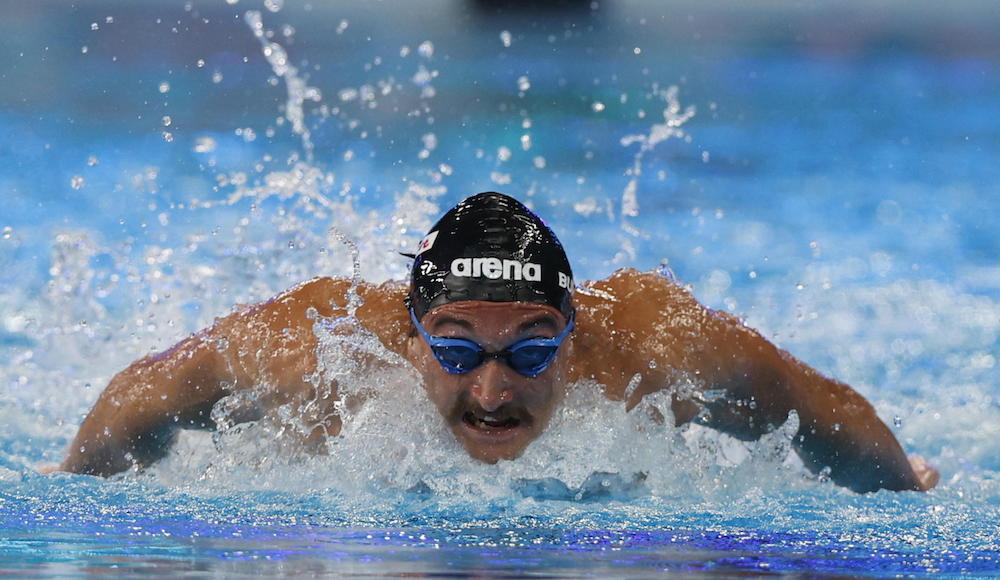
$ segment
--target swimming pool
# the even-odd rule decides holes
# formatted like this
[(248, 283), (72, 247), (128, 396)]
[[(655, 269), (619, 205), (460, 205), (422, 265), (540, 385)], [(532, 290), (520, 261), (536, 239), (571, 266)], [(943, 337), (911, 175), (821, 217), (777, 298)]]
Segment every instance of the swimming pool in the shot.
[[(773, 3), (748, 9), (720, 3), (597, 2), (543, 11), (499, 12), (491, 2), (377, 2), (354, 8), (322, 2), (25, 2), (5, 8), (0, 120), (0, 321), (0, 571), (17, 575), (363, 575), (604, 576), (802, 574), (853, 576), (1000, 575), (1000, 473), (997, 351), (1000, 316), (997, 219), (1000, 208), (1000, 43), (991, 3), (820, 6)], [(737, 313), (785, 349), (866, 395), (909, 451), (923, 454), (942, 470), (942, 484), (930, 493), (855, 495), (804, 475), (780, 433), (749, 446), (703, 431), (652, 426), (595, 398), (593, 385), (578, 385), (550, 431), (520, 460), (495, 467), (474, 464), (457, 451), (408, 377), (379, 377), (394, 388), (353, 421), (328, 458), (300, 457), (263, 424), (183, 437), (173, 454), (148, 472), (104, 479), (34, 471), (60, 460), (81, 419), (111, 376), (137, 357), (162, 349), (240, 303), (257, 301), (312, 275), (350, 273), (352, 239), (366, 279), (402, 278), (408, 252), (441, 210), (471, 192), (507, 191), (528, 201), (547, 218), (568, 249), (578, 280), (604, 277), (618, 267), (671, 268), (707, 305)], [(649, 474), (639, 487), (627, 475), (641, 469)]]

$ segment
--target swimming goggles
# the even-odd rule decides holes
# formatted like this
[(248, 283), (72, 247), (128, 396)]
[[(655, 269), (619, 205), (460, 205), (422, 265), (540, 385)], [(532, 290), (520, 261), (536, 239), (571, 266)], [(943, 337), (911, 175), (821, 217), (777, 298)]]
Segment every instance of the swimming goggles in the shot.
[(499, 352), (488, 352), (478, 344), (470, 340), (458, 338), (434, 337), (427, 332), (416, 317), (411, 307), (410, 316), (415, 327), (430, 347), (436, 359), (449, 374), (466, 374), (479, 366), (489, 359), (500, 359), (518, 373), (528, 377), (534, 377), (542, 373), (551, 365), (561, 344), (572, 331), (574, 327), (575, 312), (571, 314), (565, 329), (558, 336), (551, 338), (531, 338), (520, 341)]

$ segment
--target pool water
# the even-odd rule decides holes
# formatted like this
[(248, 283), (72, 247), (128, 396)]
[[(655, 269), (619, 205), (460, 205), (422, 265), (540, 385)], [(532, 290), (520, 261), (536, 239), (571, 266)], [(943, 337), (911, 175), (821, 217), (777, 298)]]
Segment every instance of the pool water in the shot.
[[(0, 566), (0, 573), (22, 576), (157, 575), (596, 577), (792, 575), (895, 577), (1000, 575), (1000, 387), (996, 373), (1000, 328), (1000, 122), (1000, 16), (989, 2), (879, 4), (571, 2), (545, 8), (453, 0), (335, 3), (243, 0), (65, 3), (48, 1), (7, 5), (0, 23), (0, 195)], [(406, 276), (405, 257), (442, 210), (470, 193), (493, 189), (519, 196), (546, 218), (566, 245), (578, 280), (602, 278), (622, 266), (673, 273), (706, 305), (734, 313), (810, 365), (855, 387), (869, 399), (909, 452), (920, 453), (941, 470), (941, 485), (929, 493), (853, 494), (807, 473), (788, 448), (793, 422), (749, 445), (692, 426), (674, 430), (646, 419), (666, 402), (653, 397), (633, 414), (601, 399), (594, 384), (576, 384), (549, 431), (518, 460), (488, 467), (469, 460), (447, 433), (409, 370), (359, 378), (345, 389), (379, 389), (375, 401), (350, 416), (328, 457), (308, 457), (287, 444), (278, 425), (260, 423), (182, 435), (168, 458), (150, 469), (105, 479), (36, 470), (60, 462), (80, 422), (108, 380), (132, 360), (169, 346), (241, 303), (256, 302), (315, 275), (360, 275), (376, 281)], [(335, 357), (322, 362), (330, 372), (351, 370)], [(326, 338), (330, 353), (346, 346)]]

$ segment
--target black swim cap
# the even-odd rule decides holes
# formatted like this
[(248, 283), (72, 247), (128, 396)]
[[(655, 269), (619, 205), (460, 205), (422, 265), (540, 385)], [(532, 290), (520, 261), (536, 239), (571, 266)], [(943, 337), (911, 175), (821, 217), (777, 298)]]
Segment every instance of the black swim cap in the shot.
[(562, 246), (552, 231), (538, 216), (514, 198), (496, 192), (486, 192), (469, 197), (448, 211), (422, 240), (417, 250), (411, 273), (411, 288), (408, 299), (418, 319), (435, 307), (449, 303), (473, 300), (497, 302), (529, 302), (546, 304), (555, 308), (568, 318), (571, 312), (572, 271)]

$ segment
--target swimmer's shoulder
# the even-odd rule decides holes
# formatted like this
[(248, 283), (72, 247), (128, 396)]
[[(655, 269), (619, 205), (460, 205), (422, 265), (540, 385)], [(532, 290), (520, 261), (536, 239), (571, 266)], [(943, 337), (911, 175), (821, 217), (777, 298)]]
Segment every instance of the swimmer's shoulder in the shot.
[(397, 345), (408, 333), (408, 321), (404, 301), (409, 284), (399, 281), (389, 281), (378, 284), (362, 282), (356, 284), (347, 278), (335, 277), (317, 277), (293, 286), (265, 303), (267, 307), (279, 313), (279, 317), (301, 321), (309, 319), (309, 327), (316, 317), (336, 318), (347, 316), (351, 293), (356, 293), (360, 301), (355, 314), (359, 322), (366, 328), (377, 335), (384, 344), (393, 350), (397, 350)]
[(360, 306), (357, 311), (358, 318), (364, 322), (368, 319), (397, 318), (405, 319), (405, 310), (403, 303), (407, 288), (405, 283), (392, 281), (376, 285), (364, 282), (357, 284), (346, 278), (338, 277), (317, 277), (299, 283), (262, 302), (236, 307), (231, 315), (216, 320), (215, 327), (220, 328), (263, 324), (286, 332), (296, 327), (310, 328), (317, 317), (335, 318), (347, 315), (350, 294), (355, 291), (360, 298)]
[(697, 321), (706, 311), (680, 283), (654, 272), (643, 272), (633, 269), (621, 269), (602, 280), (584, 283), (576, 289), (574, 296), (577, 312), (577, 330), (574, 337), (575, 363), (571, 375), (576, 378), (592, 378), (604, 385), (606, 394), (613, 399), (623, 398), (626, 386), (636, 373), (649, 374), (651, 360), (655, 359), (660, 368), (682, 368), (687, 365), (686, 355), (692, 342), (697, 342)]
[(632, 268), (624, 268), (616, 271), (603, 280), (586, 282), (577, 288), (574, 297), (577, 306), (585, 312), (592, 311), (609, 313), (627, 309), (633, 311), (654, 309), (662, 315), (664, 309), (671, 310), (696, 307), (698, 303), (687, 288), (675, 280), (654, 272), (642, 272)]

